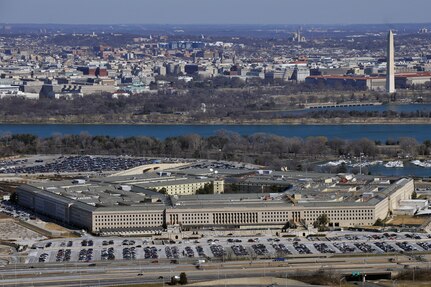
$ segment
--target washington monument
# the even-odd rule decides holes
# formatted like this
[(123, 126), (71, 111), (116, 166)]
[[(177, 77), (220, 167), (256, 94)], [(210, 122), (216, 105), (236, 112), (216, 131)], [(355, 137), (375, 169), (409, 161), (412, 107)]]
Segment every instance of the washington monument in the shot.
[(392, 30), (390, 30), (388, 34), (387, 47), (387, 62), (386, 83), (386, 92), (390, 95), (394, 94), (396, 92), (395, 87), (395, 78), (394, 57), (394, 39)]

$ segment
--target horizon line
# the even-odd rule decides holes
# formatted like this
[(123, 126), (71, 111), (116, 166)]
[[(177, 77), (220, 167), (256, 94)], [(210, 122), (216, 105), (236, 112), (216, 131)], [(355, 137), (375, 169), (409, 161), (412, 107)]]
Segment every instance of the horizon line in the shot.
[(78, 25), (107, 26), (126, 26), (130, 25), (134, 26), (139, 25), (149, 25), (172, 26), (178, 25), (193, 26), (205, 25), (212, 26), (230, 26), (228, 25), (237, 26), (280, 26), (284, 25), (289, 26), (311, 26), (315, 25), (328, 26), (341, 26), (364, 25), (413, 25), (426, 24), (431, 25), (431, 21), (429, 22), (402, 22), (380, 23), (264, 23), (266, 24), (258, 23), (52, 23), (46, 22), (42, 23), (26, 22), (0, 22), (0, 25), (71, 25), (69, 26)]

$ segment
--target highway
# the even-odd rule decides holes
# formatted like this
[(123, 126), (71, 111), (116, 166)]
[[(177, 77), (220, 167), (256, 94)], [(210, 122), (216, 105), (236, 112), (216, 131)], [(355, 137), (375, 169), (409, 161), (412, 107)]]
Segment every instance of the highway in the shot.
[[(32, 269), (25, 265), (9, 266), (0, 270), (1, 279), (0, 286), (111, 286), (116, 284), (169, 282), (171, 276), (178, 275), (182, 272), (186, 272), (188, 279), (193, 282), (227, 278), (266, 276), (284, 276), (300, 272), (311, 272), (324, 269), (343, 274), (348, 274), (354, 271), (369, 273), (404, 270), (405, 266), (421, 268), (429, 268), (430, 255), (426, 255), (423, 261), (417, 262), (406, 256), (398, 255), (394, 262), (389, 262), (393, 256), (351, 257), (316, 258), (302, 258), (292, 259), (288, 262), (275, 262), (267, 260), (253, 261), (238, 261), (219, 263), (205, 263), (200, 270), (191, 264), (161, 264), (141, 265), (134, 262), (112, 262), (105, 264), (97, 264), (91, 267), (86, 264), (35, 264)], [(143, 276), (137, 276), (140, 272)]]

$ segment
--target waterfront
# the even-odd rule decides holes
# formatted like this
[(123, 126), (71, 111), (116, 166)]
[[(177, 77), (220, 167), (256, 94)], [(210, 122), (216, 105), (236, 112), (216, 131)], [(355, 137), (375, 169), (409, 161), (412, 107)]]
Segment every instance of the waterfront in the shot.
[(276, 112), (278, 116), (301, 116), (309, 114), (314, 112), (331, 111), (340, 111), (349, 112), (353, 111), (360, 112), (388, 112), (390, 111), (400, 113), (425, 112), (431, 112), (431, 104), (389, 104), (377, 105), (355, 106), (349, 106), (329, 107), (306, 109), (287, 111)]
[(49, 137), (56, 134), (67, 135), (73, 134), (76, 135), (85, 132), (93, 136), (102, 135), (117, 137), (146, 136), (160, 139), (164, 139), (168, 137), (190, 134), (196, 134), (206, 137), (214, 135), (219, 131), (224, 130), (238, 133), (242, 135), (250, 135), (256, 133), (265, 133), (274, 134), (287, 137), (300, 137), (305, 138), (311, 136), (325, 136), (329, 138), (357, 139), (365, 137), (374, 140), (384, 141), (388, 139), (398, 139), (401, 137), (410, 137), (415, 138), (420, 142), (431, 138), (431, 126), (424, 124), (413, 124), (409, 125), (397, 124), (390, 125), (380, 124), (358, 125), (150, 125), (135, 125), (111, 124), (107, 125), (101, 124), (90, 124), (86, 125), (74, 124), (0, 124), (0, 135), (9, 134), (32, 134), (41, 137)]
[(372, 175), (391, 176), (405, 176), (426, 177), (430, 177), (431, 175), (431, 168), (425, 168), (417, 166), (409, 162), (404, 162), (404, 167), (402, 168), (388, 168), (383, 165), (377, 165), (369, 167), (368, 166), (368, 170)]
[[(403, 162), (403, 168), (385, 167), (384, 163), (375, 164), (375, 165), (366, 166), (362, 168), (362, 172), (366, 174), (369, 172), (371, 175), (382, 176), (397, 176), (395, 177), (404, 176), (423, 177), (427, 178), (431, 176), (431, 167), (426, 168), (418, 166), (414, 164), (407, 160)], [(321, 172), (329, 172), (330, 168), (326, 166), (318, 166), (316, 171)], [(346, 166), (348, 172), (358, 173), (359, 167), (354, 168), (350, 165)]]

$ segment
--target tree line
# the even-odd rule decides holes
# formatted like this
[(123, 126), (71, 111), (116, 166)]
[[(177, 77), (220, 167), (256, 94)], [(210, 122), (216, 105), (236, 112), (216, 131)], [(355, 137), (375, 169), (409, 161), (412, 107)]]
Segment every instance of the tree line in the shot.
[(276, 168), (285, 167), (302, 170), (310, 168), (303, 161), (315, 162), (331, 158), (366, 157), (372, 159), (401, 157), (428, 157), (431, 153), (431, 141), (427, 140), (422, 143), (413, 138), (404, 137), (397, 140), (389, 139), (385, 142), (375, 141), (365, 138), (354, 140), (339, 139), (337, 138), (331, 139), (321, 136), (303, 138), (297, 137), (286, 137), (270, 134), (260, 133), (244, 136), (237, 133), (222, 130), (211, 136), (205, 137), (195, 134), (171, 137), (162, 140), (152, 137), (142, 136), (126, 137), (92, 136), (86, 133), (82, 133), (78, 135), (56, 135), (45, 138), (39, 137), (29, 134), (5, 134), (0, 137), (0, 156), (4, 157), (13, 155), (36, 154), (79, 154), (102, 155), (126, 155), (148, 157), (191, 158), (240, 161), (268, 166)]
[[(146, 93), (127, 97), (121, 96), (116, 98), (109, 94), (78, 97), (70, 100), (62, 98), (58, 99), (45, 99), (35, 100), (18, 97), (9, 97), (0, 99), (0, 119), (4, 122), (28, 122), (54, 118), (59, 122), (67, 122), (73, 118), (85, 123), (88, 118), (102, 122), (143, 121), (158, 118), (162, 120), (167, 115), (183, 115), (191, 121), (208, 121), (220, 119), (245, 120), (270, 120), (282, 118), (297, 119), (302, 118), (323, 119), (338, 118), (431, 118), (431, 111), (421, 110), (405, 112), (387, 111), (354, 111), (332, 110), (314, 110), (298, 112), (288, 112), (293, 108), (299, 108), (311, 98), (311, 102), (337, 102), (337, 95), (327, 95), (315, 99), (311, 96), (300, 95), (296, 96), (286, 96), (287, 102), (280, 103), (272, 93), (278, 91), (263, 90), (259, 88), (234, 90), (200, 89), (195, 88), (183, 93), (176, 92), (162, 91), (155, 93)], [(370, 100), (369, 96), (363, 98)]]

